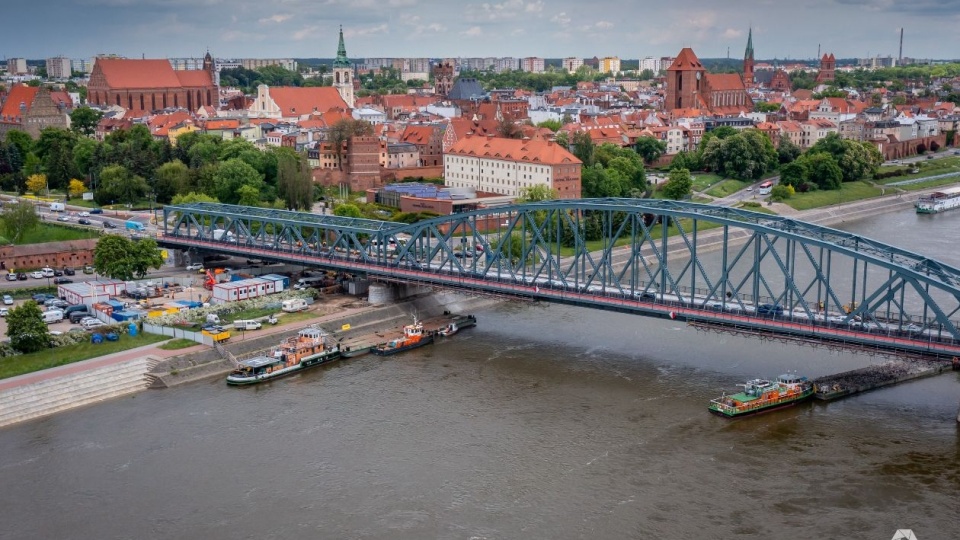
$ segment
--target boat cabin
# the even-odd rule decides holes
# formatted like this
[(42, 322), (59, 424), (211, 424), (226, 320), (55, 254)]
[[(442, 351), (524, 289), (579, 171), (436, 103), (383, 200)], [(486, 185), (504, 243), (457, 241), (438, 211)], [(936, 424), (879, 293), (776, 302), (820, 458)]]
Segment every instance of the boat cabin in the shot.
[(238, 367), (235, 372), (244, 376), (255, 376), (271, 372), (276, 367), (282, 367), (282, 360), (275, 358), (271, 358), (264, 356), (257, 356), (240, 362)]

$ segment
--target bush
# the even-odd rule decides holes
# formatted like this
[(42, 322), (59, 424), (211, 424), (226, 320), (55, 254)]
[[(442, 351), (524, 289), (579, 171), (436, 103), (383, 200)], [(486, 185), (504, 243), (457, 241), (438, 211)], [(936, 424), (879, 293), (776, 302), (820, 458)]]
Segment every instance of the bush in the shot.
[(788, 199), (794, 195), (795, 193), (793, 186), (786, 185), (778, 185), (772, 188), (771, 193), (770, 199), (777, 202), (782, 201)]

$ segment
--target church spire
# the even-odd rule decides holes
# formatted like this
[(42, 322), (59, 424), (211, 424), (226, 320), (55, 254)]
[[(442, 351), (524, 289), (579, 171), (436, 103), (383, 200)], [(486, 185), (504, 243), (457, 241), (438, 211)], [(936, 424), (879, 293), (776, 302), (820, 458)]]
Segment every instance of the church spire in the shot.
[(754, 50), (752, 40), (752, 26), (748, 33), (748, 39), (745, 51), (745, 60), (747, 59), (754, 60)]
[(345, 48), (342, 26), (340, 26), (339, 35), (339, 41), (338, 45), (337, 56), (335, 60), (333, 65), (336, 67), (350, 67), (350, 62), (347, 56)]

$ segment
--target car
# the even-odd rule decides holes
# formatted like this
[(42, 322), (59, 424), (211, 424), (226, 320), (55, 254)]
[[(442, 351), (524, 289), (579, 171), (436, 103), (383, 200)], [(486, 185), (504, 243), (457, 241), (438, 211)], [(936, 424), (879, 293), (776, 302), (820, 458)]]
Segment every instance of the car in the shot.
[(40, 270), (42, 277), (55, 277), (55, 273), (53, 269), (48, 267), (45, 267)]
[(115, 229), (118, 227), (112, 223), (108, 221), (104, 221), (103, 223), (103, 227), (107, 229)]
[(68, 333), (79, 333), (84, 332), (86, 331), (82, 328), (78, 327), (75, 327), (68, 330)]
[(87, 266), (84, 266), (83, 271), (84, 274), (92, 274), (94, 271), (93, 267), (89, 265), (85, 265)]
[(29, 278), (28, 277), (27, 273), (23, 272), (21, 272), (17, 274), (17, 279), (23, 281), (21, 280), (26, 280)]
[(76, 272), (73, 268), (66, 267), (63, 269), (63, 273), (67, 276), (74, 276)]
[(91, 223), (92, 222), (88, 219), (83, 218), (79, 219), (78, 220), (78, 224), (85, 225), (90, 225)]
[(746, 189), (746, 191), (753, 191), (753, 186), (748, 186)]
[(10, 305), (14, 304), (14, 301), (11, 295), (7, 294), (8, 295), (3, 295), (3, 304), (6, 305)]
[(756, 312), (760, 315), (783, 315), (783, 309), (781, 305), (775, 304), (760, 304), (757, 308)]
[(53, 279), (53, 283), (56, 284), (64, 284), (73, 283), (73, 280), (69, 278), (63, 277), (58, 277)]
[(9, 312), (8, 308), (0, 308), (0, 317), (5, 317), (7, 316)]
[(6, 275), (6, 280), (9, 281), (17, 281), (17, 275), (15, 272), (11, 272)]
[(82, 211), (78, 213), (79, 218), (80, 217), (88, 217), (90, 216), (90, 212), (84, 211)]
[(71, 220), (70, 216), (64, 215), (57, 217), (57, 221), (64, 222), (68, 222)]
[(90, 211), (90, 214), (93, 215), (98, 214), (102, 214), (103, 212), (103, 210), (99, 208), (95, 208)]
[(44, 277), (43, 273), (39, 271), (35, 271), (30, 274), (31, 279), (32, 278), (37, 279), (43, 279)]
[(92, 317), (85, 319), (80, 323), (83, 328), (87, 330), (91, 330), (98, 327), (105, 326), (105, 323), (95, 318)]
[(191, 271), (199, 271), (203, 270), (203, 264), (199, 263), (193, 263), (186, 266), (186, 270)]
[(36, 293), (31, 296), (33, 301), (39, 304), (44, 304), (48, 300), (56, 299), (53, 295), (44, 293)]
[(85, 319), (89, 318), (90, 316), (89, 312), (83, 311), (85, 312), (73, 312), (68, 315), (69, 321), (74, 324), (79, 324)]
[(63, 276), (63, 271), (58, 269), (57, 270), (53, 270), (53, 273), (54, 277), (58, 277)]

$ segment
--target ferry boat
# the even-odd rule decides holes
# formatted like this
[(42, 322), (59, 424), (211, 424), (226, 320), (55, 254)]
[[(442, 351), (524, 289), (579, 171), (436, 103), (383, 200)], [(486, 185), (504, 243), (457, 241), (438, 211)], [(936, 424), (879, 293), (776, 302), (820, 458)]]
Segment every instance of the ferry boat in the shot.
[(434, 334), (424, 332), (423, 323), (415, 318), (413, 324), (403, 326), (403, 336), (378, 345), (370, 350), (373, 354), (381, 356), (386, 356), (409, 350), (430, 344), (434, 342)]
[(725, 395), (710, 401), (709, 410), (713, 413), (730, 418), (763, 412), (792, 405), (811, 397), (814, 393), (814, 385), (805, 377), (789, 374), (785, 374), (780, 376), (773, 382), (767, 380), (755, 379), (743, 384), (744, 391), (729, 396)]
[(960, 187), (955, 187), (937, 191), (926, 196), (920, 197), (916, 203), (916, 212), (919, 214), (926, 214), (937, 213), (953, 209), (960, 207)]
[(472, 327), (476, 325), (476, 317), (472, 315), (468, 315), (464, 316), (457, 316), (445, 326), (437, 330), (437, 334), (444, 337), (452, 336), (460, 330)]
[(328, 335), (316, 328), (306, 328), (299, 331), (297, 336), (286, 339), (267, 356), (259, 356), (241, 361), (236, 369), (228, 375), (226, 380), (229, 385), (245, 385), (254, 384), (288, 375), (318, 365), (339, 359), (341, 355), (339, 348), (330, 346)]

